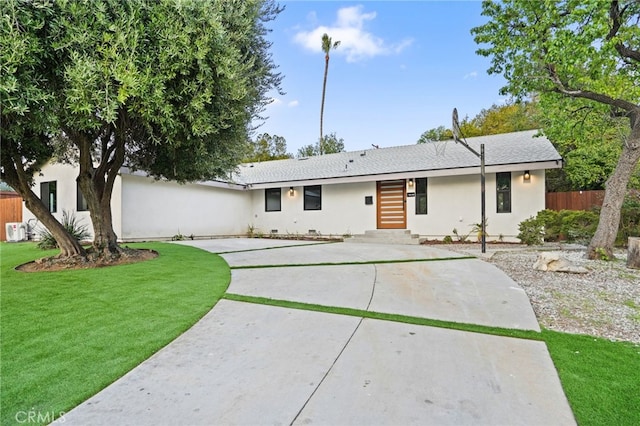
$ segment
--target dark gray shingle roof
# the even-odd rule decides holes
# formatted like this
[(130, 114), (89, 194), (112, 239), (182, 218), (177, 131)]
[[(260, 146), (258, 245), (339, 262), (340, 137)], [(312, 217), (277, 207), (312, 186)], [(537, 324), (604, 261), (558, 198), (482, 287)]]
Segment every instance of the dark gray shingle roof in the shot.
[[(285, 182), (398, 173), (467, 168), (479, 166), (479, 159), (461, 144), (448, 141), (340, 153), (297, 159), (280, 160), (257, 163), (242, 164), (234, 178), (235, 183), (251, 184)], [(485, 144), (486, 166), (543, 162), (561, 160), (561, 156), (545, 136), (536, 137), (538, 130), (527, 131), (505, 134), (467, 138), (468, 145), (480, 153), (480, 144)]]

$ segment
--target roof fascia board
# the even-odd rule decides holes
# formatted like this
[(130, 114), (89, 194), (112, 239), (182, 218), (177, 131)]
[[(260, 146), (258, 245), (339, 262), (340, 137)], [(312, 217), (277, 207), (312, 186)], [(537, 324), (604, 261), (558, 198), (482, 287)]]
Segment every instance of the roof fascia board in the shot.
[[(456, 176), (480, 174), (480, 166), (463, 168), (402, 172), (374, 175), (368, 175), (315, 179), (292, 181), (270, 182), (260, 182), (247, 185), (247, 189), (264, 189), (278, 187), (352, 183), (357, 183), (374, 181), (404, 179), (426, 177), (441, 177)], [(553, 160), (555, 161), (509, 164), (485, 166), (485, 173), (494, 173), (510, 171), (515, 172), (529, 170), (534, 170), (562, 168), (562, 160)]]
[[(228, 182), (213, 180), (208, 181), (204, 181), (190, 182), (190, 184), (204, 186), (220, 188), (236, 190), (246, 190), (248, 185), (245, 185)], [(152, 179), (146, 172), (138, 170), (133, 171), (127, 167), (122, 167), (120, 170), (120, 174), (128, 175), (147, 178)], [(165, 179), (161, 179), (161, 181), (168, 182), (176, 182), (174, 181), (170, 181)]]

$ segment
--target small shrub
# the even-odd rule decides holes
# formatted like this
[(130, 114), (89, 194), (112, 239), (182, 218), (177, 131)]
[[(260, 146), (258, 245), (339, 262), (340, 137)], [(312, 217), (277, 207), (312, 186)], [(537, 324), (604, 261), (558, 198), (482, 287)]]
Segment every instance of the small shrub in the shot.
[(465, 242), (468, 238), (470, 234), (471, 233), (463, 234), (459, 234), (457, 229), (455, 227), (452, 231), (452, 232), (455, 236), (458, 242)]
[(443, 242), (447, 244), (449, 244), (453, 242), (452, 237), (448, 235), (447, 235), (443, 238)]
[(612, 260), (607, 253), (606, 249), (605, 249), (601, 247), (597, 247), (595, 250), (595, 252), (597, 256), (597, 258), (604, 261), (608, 261)]
[[(70, 213), (64, 209), (61, 223), (70, 235), (80, 242), (91, 238), (91, 235), (86, 224), (80, 224), (74, 213)], [(40, 241), (38, 243), (38, 248), (45, 250), (58, 248), (58, 243), (48, 229), (44, 228), (39, 232)]]
[(619, 229), (616, 240), (616, 245), (621, 246), (627, 246), (629, 237), (640, 237), (640, 194), (630, 194), (625, 199), (622, 206)]
[(537, 217), (531, 217), (523, 221), (519, 225), (519, 233), (517, 237), (523, 243), (527, 245), (539, 245), (543, 244), (544, 240), (545, 232), (543, 228), (542, 221)]
[(599, 219), (598, 215), (591, 211), (577, 211), (563, 210), (559, 212), (561, 224), (560, 229), (560, 233), (564, 235), (569, 242), (587, 243), (594, 235)]
[[(470, 224), (472, 233), (476, 233), (478, 242), (482, 241), (482, 222), (471, 224)], [(488, 227), (488, 218), (485, 218), (484, 222), (485, 234), (485, 238), (489, 237), (489, 235), (487, 231)]]
[(544, 209), (537, 214), (536, 218), (543, 229), (545, 241), (558, 241), (564, 237), (561, 234), (561, 219), (558, 211)]

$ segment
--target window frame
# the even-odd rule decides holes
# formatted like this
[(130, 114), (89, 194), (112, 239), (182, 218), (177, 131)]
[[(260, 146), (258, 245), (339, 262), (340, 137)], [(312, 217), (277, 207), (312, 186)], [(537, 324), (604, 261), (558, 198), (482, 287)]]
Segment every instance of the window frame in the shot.
[[(415, 178), (415, 215), (424, 215), (428, 214), (428, 178), (424, 177), (425, 178)], [(420, 200), (424, 198), (425, 202), (424, 207), (424, 211), (420, 211), (419, 206), (420, 208)], [(424, 180), (424, 192), (420, 192), (419, 189), (421, 185), (420, 182)]]
[[(511, 172), (497, 172), (496, 175), (496, 213), (512, 213), (512, 198), (511, 194), (512, 190), (512, 179)], [(506, 179), (508, 178), (508, 186), (506, 189), (500, 187), (500, 182), (501, 178)], [(502, 209), (501, 206), (501, 200), (502, 202)]]
[[(322, 185), (312, 185), (308, 186), (303, 186), (303, 209), (306, 211), (317, 211), (322, 210)], [(317, 207), (309, 205), (311, 202), (315, 200), (315, 198), (318, 198)], [(310, 192), (317, 189), (319, 196), (311, 195)], [(308, 197), (313, 197), (312, 199), (308, 199)]]
[(49, 181), (45, 182), (40, 182), (40, 198), (42, 202), (50, 213), (57, 213), (57, 181)]
[[(280, 212), (282, 209), (282, 188), (265, 188), (265, 194), (264, 192), (265, 200), (265, 212)], [(269, 208), (269, 195), (270, 193), (275, 196), (276, 192), (278, 196), (278, 205), (277, 209), (273, 208)]]

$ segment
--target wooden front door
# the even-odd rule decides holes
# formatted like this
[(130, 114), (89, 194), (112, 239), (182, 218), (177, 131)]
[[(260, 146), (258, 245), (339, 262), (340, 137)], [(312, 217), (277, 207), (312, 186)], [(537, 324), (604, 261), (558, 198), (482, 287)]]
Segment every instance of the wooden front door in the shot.
[(383, 181), (377, 182), (377, 229), (406, 229), (406, 191), (405, 180), (394, 180), (392, 181)]

